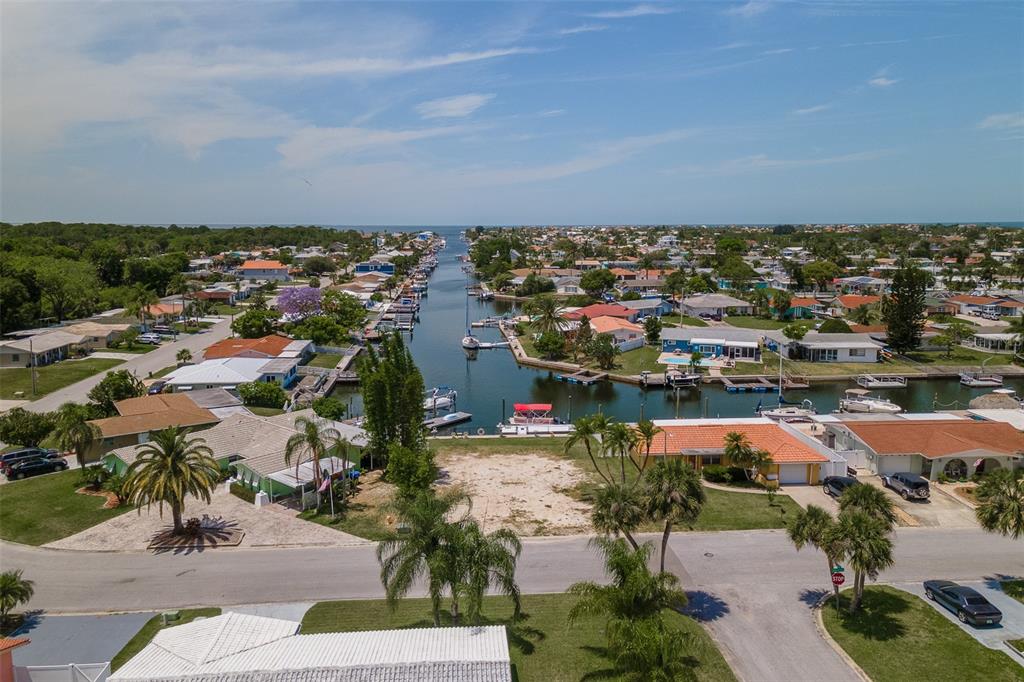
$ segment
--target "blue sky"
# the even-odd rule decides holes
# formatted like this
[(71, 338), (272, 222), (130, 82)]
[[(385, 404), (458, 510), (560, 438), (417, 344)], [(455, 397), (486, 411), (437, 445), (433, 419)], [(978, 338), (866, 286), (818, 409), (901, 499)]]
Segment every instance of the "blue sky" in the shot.
[(2, 3), (1, 218), (11, 221), (46, 219), (197, 223), (444, 224), (1024, 220), (1024, 5), (1016, 2), (754, 2), (657, 3), (127, 3)]

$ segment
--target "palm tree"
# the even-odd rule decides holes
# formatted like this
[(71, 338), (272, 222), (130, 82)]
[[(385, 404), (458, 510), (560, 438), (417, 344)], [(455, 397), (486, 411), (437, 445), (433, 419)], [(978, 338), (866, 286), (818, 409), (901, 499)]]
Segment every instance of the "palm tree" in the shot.
[(612, 482), (599, 487), (595, 492), (591, 517), (595, 530), (606, 535), (622, 535), (635, 548), (640, 547), (632, 534), (646, 519), (645, 502), (638, 487), (623, 483)]
[(164, 503), (170, 506), (173, 520), (173, 533), (178, 534), (185, 530), (180, 519), (186, 496), (198, 497), (208, 504), (221, 475), (220, 469), (210, 449), (202, 438), (189, 438), (189, 430), (172, 427), (154, 433), (150, 441), (138, 447), (136, 451), (136, 459), (126, 471), (126, 498), (140, 510), (144, 506), (148, 509), (155, 502), (162, 516)]
[(896, 524), (897, 518), (893, 503), (882, 489), (869, 485), (855, 485), (846, 489), (838, 500), (840, 511), (861, 511), (883, 522), (888, 530), (892, 530)]
[(193, 358), (192, 354), (188, 349), (182, 348), (176, 354), (176, 360), (179, 365), (183, 365), (191, 362)]
[(448, 518), (462, 505), (469, 505), (471, 499), (463, 492), (454, 489), (439, 495), (428, 489), (411, 498), (398, 498), (390, 506), (404, 525), (405, 533), (380, 542), (377, 548), (377, 558), (381, 566), (381, 578), (389, 605), (394, 608), (398, 600), (408, 594), (418, 580), (426, 578), (428, 593), (431, 600), (434, 626), (440, 626), (441, 602), (444, 588), (452, 582), (451, 563), (446, 555), (447, 548), (458, 531), (458, 527), (468, 516), (468, 508), (464, 516), (453, 521)]
[(17, 607), (28, 602), (34, 594), (34, 581), (23, 578), (23, 573), (21, 569), (0, 572), (0, 629), (6, 624), (10, 612)]
[(734, 466), (738, 466), (743, 468), (747, 480), (750, 480), (750, 468), (753, 462), (753, 449), (744, 433), (734, 431), (726, 434), (724, 438), (724, 453), (728, 459), (729, 463)]
[(705, 491), (698, 475), (690, 465), (680, 459), (663, 459), (656, 462), (644, 476), (649, 517), (664, 523), (661, 545), (660, 570), (665, 572), (666, 551), (673, 524), (692, 522), (699, 516), (706, 498)]
[(515, 580), (516, 564), (522, 550), (522, 543), (512, 530), (500, 529), (488, 534), (483, 533), (476, 521), (470, 520), (460, 526), (459, 532), (453, 534), (452, 543), (449, 548), (449, 559), (453, 564), (451, 587), (453, 622), (459, 624), (459, 597), (466, 596), (466, 616), (473, 624), (480, 624), (484, 594), (492, 585), (511, 598), (514, 606), (513, 619), (517, 619), (521, 610), (520, 590)]
[(771, 453), (764, 449), (752, 449), (750, 453), (750, 467), (753, 472), (760, 472), (765, 470), (772, 465), (774, 461)]
[(92, 416), (89, 406), (68, 402), (60, 406), (55, 413), (54, 428), (53, 435), (56, 440), (57, 447), (66, 452), (74, 451), (81, 468), (85, 469), (85, 458), (94, 441), (102, 437), (102, 433), (96, 425), (89, 422)]
[(574, 428), (565, 442), (564, 450), (567, 455), (571, 449), (580, 443), (583, 443), (595, 470), (606, 483), (612, 483), (611, 479), (604, 473), (598, 465), (592, 449), (599, 444), (597, 438), (600, 434), (601, 430), (598, 425), (598, 415), (579, 417), (573, 424)]
[(289, 465), (295, 456), (296, 477), (298, 481), (300, 463), (307, 459), (313, 463), (314, 488), (319, 488), (321, 479), (320, 459), (326, 457), (331, 443), (341, 437), (338, 431), (332, 427), (321, 428), (316, 418), (297, 417), (294, 422), (294, 428), (297, 432), (287, 439), (284, 454), (284, 464)]
[(703, 354), (699, 351), (692, 351), (690, 357), (690, 365), (691, 371), (695, 372), (699, 372), (700, 370), (701, 361), (703, 360)]
[(138, 285), (130, 294), (125, 306), (125, 313), (131, 317), (138, 317), (141, 327), (144, 323), (146, 318), (153, 318), (149, 310), (150, 306), (159, 303), (159, 297), (152, 291)]
[(662, 618), (645, 618), (632, 620), (621, 620), (610, 623), (607, 635), (609, 653), (612, 657), (615, 669), (622, 679), (640, 682), (669, 682), (682, 679), (695, 679), (691, 661), (691, 639), (679, 629), (668, 626)]
[(979, 502), (976, 513), (979, 522), (985, 530), (1002, 534), (1017, 539), (1024, 535), (1024, 471), (1020, 470), (1013, 471), (1001, 469), (986, 476), (976, 490), (976, 496)]
[[(834, 568), (843, 559), (841, 543), (837, 543), (834, 536), (835, 520), (824, 508), (811, 504), (804, 510), (800, 510), (787, 526), (787, 534), (798, 551), (807, 545), (813, 546), (825, 555), (828, 564), (829, 576)], [(833, 584), (834, 592), (837, 600), (840, 586)]]
[(1005, 331), (1014, 335), (1013, 340), (1015, 352), (1019, 350), (1020, 345), (1024, 342), (1024, 316), (1017, 316), (1012, 319)]
[(566, 320), (562, 317), (564, 310), (557, 300), (551, 295), (541, 295), (528, 302), (524, 307), (533, 317), (532, 324), (534, 329), (539, 333), (554, 332), (561, 333), (567, 326)]
[(589, 581), (578, 582), (569, 587), (568, 593), (578, 598), (568, 613), (568, 620), (571, 625), (583, 617), (595, 615), (604, 616), (613, 621), (630, 620), (657, 617), (664, 608), (676, 609), (686, 605), (687, 599), (685, 592), (678, 587), (678, 579), (674, 574), (663, 572), (652, 574), (648, 565), (653, 546), (647, 543), (639, 547), (630, 548), (622, 539), (594, 538), (589, 543), (602, 553), (605, 571), (611, 578), (610, 584), (602, 585)]
[(850, 612), (857, 612), (862, 601), (866, 578), (876, 579), (879, 572), (893, 564), (893, 543), (889, 537), (890, 529), (883, 518), (871, 514), (861, 509), (846, 509), (840, 513), (834, 528), (827, 534), (827, 542), (832, 546), (841, 548), (841, 553), (854, 569), (854, 595), (850, 605)]
[(638, 468), (641, 472), (645, 470), (650, 457), (650, 451), (653, 444), (653, 441), (658, 434), (662, 433), (662, 429), (649, 420), (642, 420), (637, 424), (636, 431), (636, 435), (641, 443), (644, 445), (645, 455), (642, 463)]
[(610, 423), (604, 430), (602, 434), (602, 441), (606, 452), (618, 455), (620, 462), (620, 482), (624, 485), (626, 481), (625, 461), (636, 446), (638, 441), (637, 433), (624, 423)]

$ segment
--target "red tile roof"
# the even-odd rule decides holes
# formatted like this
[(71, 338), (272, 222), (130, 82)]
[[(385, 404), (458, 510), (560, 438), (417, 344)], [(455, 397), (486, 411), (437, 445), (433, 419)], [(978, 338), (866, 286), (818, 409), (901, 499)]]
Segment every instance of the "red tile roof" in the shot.
[(790, 301), (790, 307), (809, 307), (820, 304), (819, 303), (816, 298), (792, 297)]
[(985, 296), (975, 296), (962, 294), (950, 297), (946, 300), (953, 302), (980, 305), (985, 305), (997, 302), (1001, 299), (995, 297)]
[(30, 639), (26, 637), (11, 638), (5, 637), (0, 639), (0, 653), (3, 653), (11, 651), (16, 648), (30, 643)]
[(636, 315), (636, 311), (617, 304), (591, 304), (563, 316), (568, 319), (576, 320), (585, 315), (592, 320), (597, 317), (606, 316), (624, 318), (628, 318)]
[(775, 424), (693, 424), (695, 425), (662, 426), (663, 433), (656, 436), (651, 449), (651, 454), (664, 454), (666, 450), (670, 454), (678, 454), (685, 450), (698, 449), (724, 449), (726, 435), (731, 432), (739, 432), (746, 436), (752, 447), (770, 452), (775, 463), (799, 463), (828, 461), (825, 457)]
[(1001, 422), (988, 422), (969, 420), (950, 420), (915, 422), (905, 420), (872, 422), (844, 422), (843, 426), (851, 431), (879, 455), (919, 454), (927, 458), (933, 458), (980, 450), (1001, 454), (1024, 453), (1024, 435), (1009, 424)]
[(241, 269), (286, 269), (287, 266), (275, 260), (247, 260), (242, 264)]
[(228, 338), (215, 343), (208, 347), (203, 357), (208, 360), (213, 359), (236, 357), (246, 352), (251, 357), (255, 354), (267, 357), (278, 357), (285, 347), (291, 343), (292, 339), (278, 335), (269, 335), (264, 337), (252, 339)]
[(872, 305), (880, 302), (880, 296), (870, 295), (858, 295), (850, 294), (836, 297), (835, 301), (844, 308), (855, 309), (863, 305)]

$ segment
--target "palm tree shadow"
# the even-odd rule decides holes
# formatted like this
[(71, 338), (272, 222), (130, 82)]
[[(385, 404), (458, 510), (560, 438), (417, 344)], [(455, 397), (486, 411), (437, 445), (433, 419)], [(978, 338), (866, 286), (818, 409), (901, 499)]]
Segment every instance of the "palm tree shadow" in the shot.
[(806, 589), (800, 592), (799, 600), (811, 608), (816, 607), (826, 595), (830, 594), (829, 590), (818, 588), (820, 589)]
[(176, 555), (188, 555), (194, 553), (200, 553), (207, 549), (214, 549), (221, 546), (237, 546), (244, 536), (244, 532), (238, 527), (238, 523), (233, 520), (227, 520), (222, 517), (211, 517), (205, 515), (200, 519), (201, 527), (196, 535), (175, 535), (171, 526), (165, 526), (152, 536), (148, 547), (157, 555), (168, 553), (172, 553)]
[(715, 595), (702, 590), (687, 591), (688, 603), (680, 612), (700, 622), (711, 622), (717, 620), (730, 613), (730, 608), (726, 601)]
[(840, 601), (840, 613), (839, 618), (844, 628), (869, 640), (884, 641), (900, 638), (906, 634), (906, 628), (895, 616), (910, 609), (910, 600), (918, 598), (908, 593), (899, 594), (883, 591), (875, 592), (866, 592), (860, 610), (852, 614), (847, 610), (850, 596), (843, 592)]
[(1001, 583), (1009, 581), (1019, 581), (1024, 580), (1024, 577), (1017, 575), (1010, 575), (999, 573), (995, 573), (995, 574), (983, 577), (983, 579), (985, 586), (991, 589), (1001, 590), (1002, 588)]

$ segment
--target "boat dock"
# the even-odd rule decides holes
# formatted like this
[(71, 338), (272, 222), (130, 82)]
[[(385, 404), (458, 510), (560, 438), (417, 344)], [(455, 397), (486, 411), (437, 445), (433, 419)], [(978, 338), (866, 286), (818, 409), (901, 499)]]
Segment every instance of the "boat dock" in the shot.
[(756, 392), (760, 393), (773, 392), (777, 392), (778, 386), (769, 381), (764, 377), (758, 377), (740, 380), (734, 380), (727, 377), (722, 377), (721, 380), (727, 391), (732, 393), (741, 392)]
[(468, 421), (472, 418), (472, 413), (458, 411), (444, 416), (427, 419), (423, 422), (424, 427), (431, 431), (438, 429), (444, 428)]
[(565, 382), (586, 385), (590, 385), (608, 378), (608, 373), (600, 373), (589, 370), (581, 370), (574, 373), (568, 374), (561, 374), (557, 375), (558, 379)]
[(863, 374), (856, 377), (855, 382), (860, 386), (866, 389), (906, 388), (908, 381), (906, 377), (895, 375), (879, 375)]

